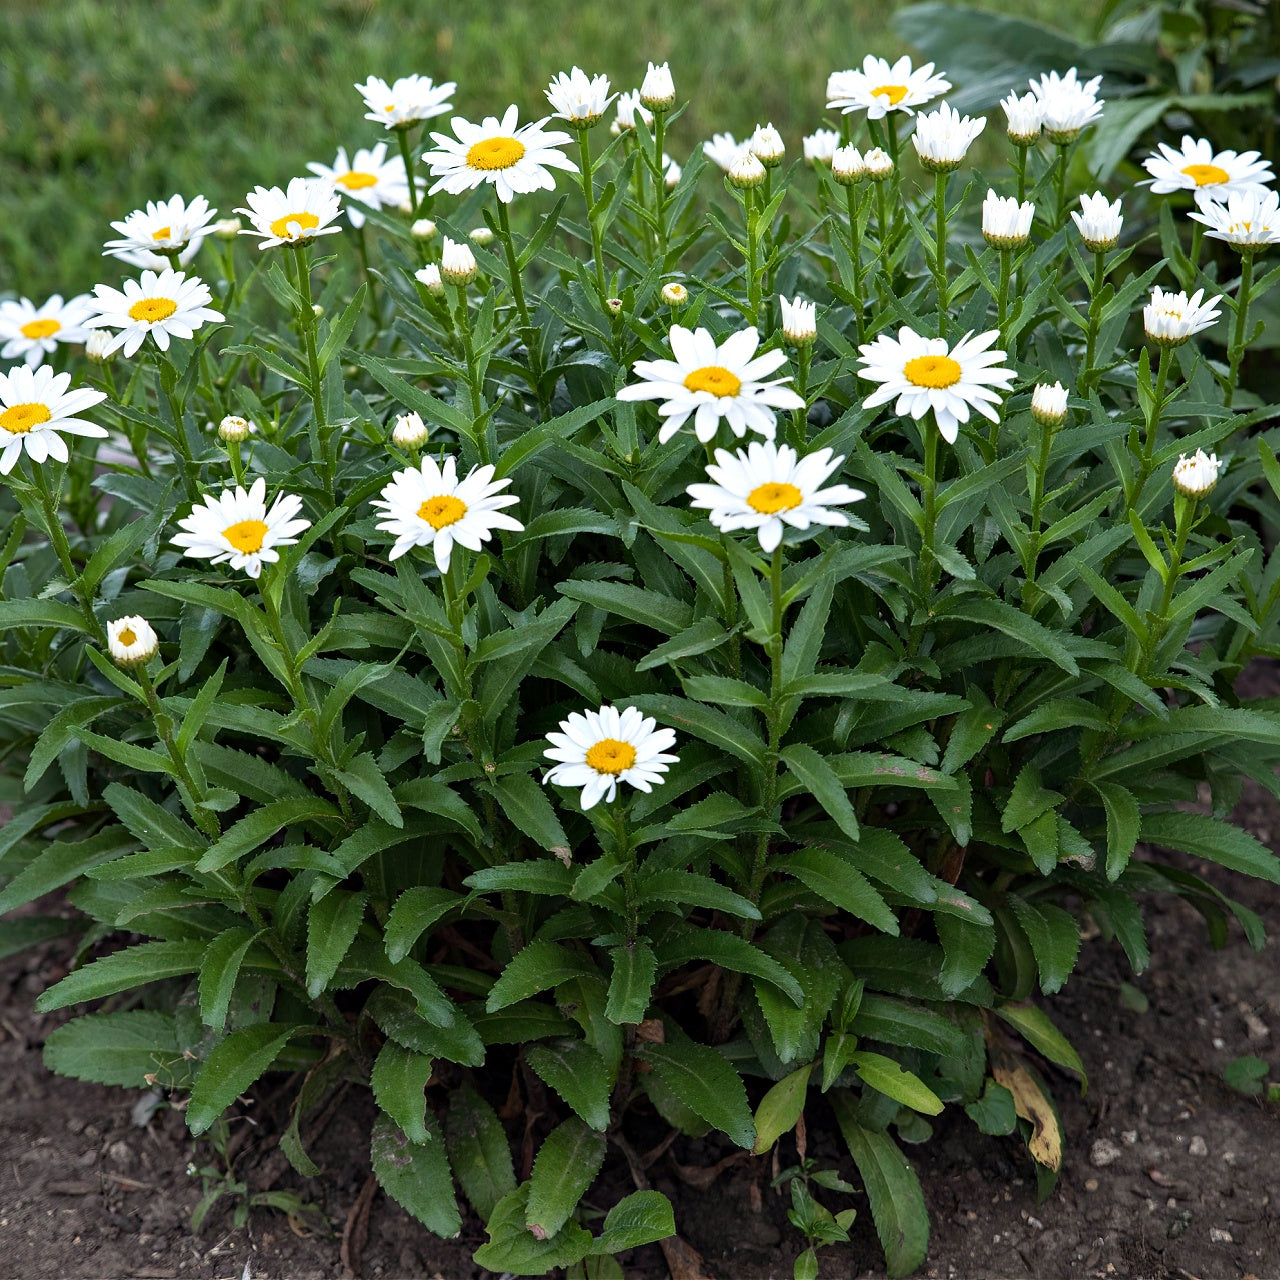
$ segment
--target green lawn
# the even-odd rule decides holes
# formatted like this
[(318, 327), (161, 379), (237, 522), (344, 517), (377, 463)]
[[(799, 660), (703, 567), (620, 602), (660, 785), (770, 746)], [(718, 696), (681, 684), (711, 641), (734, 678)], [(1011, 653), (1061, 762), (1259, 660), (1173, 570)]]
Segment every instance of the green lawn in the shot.
[[(673, 131), (670, 150), (679, 156), (718, 129), (742, 133), (759, 120), (774, 119), (792, 149), (822, 120), (827, 72), (858, 63), (867, 51), (892, 56), (902, 47), (890, 28), (893, 0), (697, 0), (693, 3), (553, 4), (543, 0), (274, 0), (128, 0), (112, 5), (100, 0), (5, 0), (5, 39), (11, 56), (0, 62), (0, 141), (7, 180), (0, 187), (0, 289), (42, 297), (52, 291), (77, 292), (122, 274), (116, 263), (98, 258), (110, 222), (150, 199), (201, 192), (228, 214), (252, 185), (281, 183), (314, 159), (331, 161), (335, 146), (369, 143), (383, 132), (365, 120), (353, 83), (375, 73), (388, 78), (415, 71), (460, 84), (455, 106), (468, 117), (497, 112), (514, 100), (528, 117), (548, 111), (541, 90), (553, 74), (574, 64), (609, 74), (618, 88), (638, 86), (647, 59), (670, 60), (679, 93), (691, 103)], [(1087, 0), (1023, 0), (1017, 15), (1055, 22), (1083, 34), (1096, 7)], [(1010, 12), (1002, 0), (974, 0), (981, 8)]]

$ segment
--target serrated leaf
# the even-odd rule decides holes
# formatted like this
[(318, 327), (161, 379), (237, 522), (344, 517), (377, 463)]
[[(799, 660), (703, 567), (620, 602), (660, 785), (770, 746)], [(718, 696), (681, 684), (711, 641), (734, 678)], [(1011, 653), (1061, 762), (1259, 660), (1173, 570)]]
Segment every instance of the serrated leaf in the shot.
[(935, 925), (945, 958), (938, 975), (939, 984), (948, 995), (954, 995), (966, 989), (983, 970), (993, 954), (995, 946), (995, 932), (991, 925), (975, 923), (947, 913), (936, 913), (934, 919)]
[(529, 1067), (548, 1085), (557, 1092), (585, 1123), (593, 1129), (603, 1132), (608, 1126), (610, 1116), (609, 1103), (611, 1085), (606, 1065), (598, 1052), (583, 1040), (561, 1038), (527, 1047), (525, 1054)]
[(1087, 1081), (1082, 1061), (1076, 1051), (1041, 1009), (1033, 1004), (1006, 1004), (996, 1007), (995, 1013), (1012, 1026), (1041, 1054), (1057, 1065), (1073, 1072), (1080, 1076), (1083, 1086)]
[(576, 1118), (570, 1118), (554, 1129), (542, 1143), (532, 1169), (525, 1221), (530, 1230), (544, 1238), (554, 1236), (568, 1221), (583, 1195), (595, 1179), (604, 1160), (607, 1143), (602, 1133), (597, 1133)]
[(193, 973), (199, 969), (205, 948), (203, 940), (145, 942), (107, 955), (74, 971), (40, 995), (36, 1002), (37, 1012), (50, 1012), (80, 1002), (100, 998), (165, 978)]
[(370, 1085), (378, 1106), (399, 1125), (411, 1142), (424, 1145), (429, 1139), (425, 1123), (425, 1088), (432, 1072), (432, 1059), (389, 1040), (380, 1049), (370, 1075)]
[(246, 927), (233, 927), (222, 932), (210, 942), (202, 958), (199, 973), (199, 998), (201, 1017), (206, 1025), (219, 1032), (224, 1028), (228, 1009), (246, 953), (263, 931)]
[(505, 1132), (491, 1105), (469, 1084), (464, 1083), (450, 1095), (450, 1104), (444, 1118), (445, 1137), (454, 1173), (468, 1200), (482, 1219), (488, 1222), (498, 1202), (515, 1189), (516, 1183), (510, 1151)]
[(235, 1030), (213, 1047), (199, 1068), (193, 1082), (186, 1118), (190, 1132), (196, 1136), (204, 1133), (225, 1110), (266, 1072), (289, 1040), (296, 1034), (307, 1034), (308, 1028), (267, 1023), (258, 1023)]
[(1274, 883), (1280, 883), (1280, 859), (1250, 833), (1229, 823), (1206, 815), (1183, 812), (1163, 812), (1143, 815), (1141, 828), (1143, 840), (1212, 861), (1230, 869)]
[(542, 939), (535, 939), (523, 948), (508, 964), (490, 991), (486, 1001), (486, 1011), (494, 1012), (575, 977), (595, 973), (595, 968), (586, 957), (557, 943)]
[(898, 921), (882, 897), (863, 875), (839, 854), (813, 846), (776, 858), (773, 863), (777, 870), (793, 876), (822, 899), (894, 937), (899, 933)]
[(924, 1115), (936, 1115), (942, 1112), (944, 1103), (915, 1074), (905, 1069), (893, 1059), (881, 1054), (859, 1050), (851, 1055), (850, 1060), (858, 1076), (866, 1083), (892, 1099)]
[(396, 828), (404, 827), (404, 819), (394, 795), (375, 759), (370, 752), (357, 754), (344, 768), (335, 771), (336, 778), (353, 794), (365, 803), (384, 821)]
[(689, 1041), (646, 1044), (637, 1051), (653, 1068), (666, 1087), (682, 1099), (685, 1104), (709, 1124), (722, 1131), (739, 1147), (750, 1150), (755, 1144), (755, 1126), (742, 1079), (725, 1057), (713, 1048)]
[(656, 960), (653, 950), (647, 943), (637, 941), (612, 948), (610, 953), (613, 963), (605, 1009), (605, 1017), (617, 1025), (636, 1024), (642, 1021), (648, 1008), (656, 973)]
[(366, 898), (365, 894), (336, 889), (311, 905), (308, 917), (306, 975), (308, 993), (314, 1000), (324, 992), (354, 941), (363, 917)]
[(546, 850), (568, 847), (569, 842), (561, 824), (544, 790), (530, 776), (523, 774), (511, 774), (495, 779), (492, 790), (505, 815), (518, 829)]
[(593, 1244), (590, 1251), (592, 1255), (610, 1257), (631, 1249), (675, 1236), (676, 1230), (672, 1206), (666, 1196), (657, 1191), (646, 1190), (632, 1193), (617, 1203), (606, 1216), (601, 1234)]
[(406, 890), (397, 897), (384, 926), (384, 942), (388, 958), (393, 964), (405, 957), (421, 935), (446, 914), (464, 901), (464, 896), (452, 890), (423, 886), (415, 886)]
[(148, 1074), (166, 1073), (171, 1066), (182, 1062), (172, 1015), (141, 1009), (122, 1012), (83, 1015), (50, 1032), (45, 1040), (43, 1058), (45, 1065), (54, 1073), (99, 1084), (130, 1088), (146, 1088)]
[(856, 841), (859, 834), (859, 826), (855, 812), (843, 785), (826, 759), (811, 746), (801, 743), (785, 747), (781, 754), (785, 764), (849, 838)]
[(427, 1121), (428, 1140), (421, 1144), (412, 1142), (390, 1117), (380, 1114), (374, 1123), (371, 1138), (371, 1162), (379, 1183), (388, 1196), (435, 1234), (447, 1239), (456, 1236), (461, 1228), (461, 1217), (456, 1201), (449, 1162), (444, 1143), (432, 1116)]

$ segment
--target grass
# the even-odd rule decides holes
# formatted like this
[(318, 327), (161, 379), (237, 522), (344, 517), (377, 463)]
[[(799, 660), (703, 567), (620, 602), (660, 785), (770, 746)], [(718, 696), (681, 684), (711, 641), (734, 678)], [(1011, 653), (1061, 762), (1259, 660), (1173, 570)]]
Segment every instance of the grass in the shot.
[[(541, 91), (553, 74), (574, 64), (609, 74), (618, 88), (638, 85), (648, 59), (670, 59), (679, 92), (691, 105), (674, 130), (670, 150), (680, 158), (716, 130), (749, 131), (757, 120), (776, 120), (792, 152), (824, 116), (824, 83), (829, 70), (857, 64), (866, 51), (892, 54), (902, 46), (891, 30), (893, 0), (699, 0), (679, 6), (652, 0), (628, 0), (627, 5), (553, 5), (547, 0), (274, 0), (129, 0), (109, 6), (100, 0), (6, 0), (6, 44), (23, 55), (0, 63), (0, 150), (9, 180), (0, 188), (0, 290), (42, 298), (52, 291), (80, 292), (123, 271), (99, 255), (111, 222), (151, 199), (202, 193), (227, 214), (255, 184), (281, 184), (313, 159), (331, 161), (335, 147), (368, 144), (383, 132), (365, 120), (352, 84), (371, 73), (390, 77), (415, 71), (458, 82), (457, 109), (472, 118), (518, 102), (525, 118), (548, 111)], [(1022, 0), (1018, 14), (1082, 30), (1095, 10), (1090, 0)], [(980, 8), (1009, 11), (1003, 0), (973, 0)]]

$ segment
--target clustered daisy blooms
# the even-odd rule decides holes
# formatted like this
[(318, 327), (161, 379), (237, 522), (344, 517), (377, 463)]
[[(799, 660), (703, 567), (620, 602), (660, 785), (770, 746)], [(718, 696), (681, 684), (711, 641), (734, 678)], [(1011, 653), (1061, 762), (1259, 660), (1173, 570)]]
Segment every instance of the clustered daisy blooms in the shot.
[(540, 189), (554, 190), (555, 181), (548, 169), (553, 168), (578, 173), (577, 165), (558, 149), (572, 140), (570, 133), (545, 130), (546, 119), (518, 126), (518, 107), (510, 105), (501, 120), (490, 115), (477, 125), (457, 116), (450, 121), (456, 137), (432, 132), (437, 147), (422, 156), (437, 180), (430, 189), (430, 195), (442, 190), (456, 195), (474, 189), (486, 182), (494, 186), (498, 199), (507, 204), (518, 194), (526, 194)]
[(340, 195), (348, 199), (346, 210), (351, 227), (360, 228), (366, 220), (359, 204), (375, 209), (399, 207), (409, 200), (409, 189), (403, 158), (399, 156), (387, 158), (387, 143), (380, 141), (371, 149), (358, 149), (349, 161), (345, 148), (339, 146), (333, 165), (327, 166), (318, 162), (309, 162), (307, 168), (324, 182), (330, 183)]
[(1044, 130), (1052, 141), (1061, 145), (1070, 142), (1089, 124), (1093, 123), (1100, 115), (1105, 100), (1097, 99), (1097, 90), (1102, 81), (1100, 75), (1084, 83), (1078, 79), (1076, 67), (1071, 67), (1063, 77), (1053, 71), (1029, 82), (1032, 91), (1038, 99), (1042, 113)]
[(399, 78), (390, 84), (378, 77), (370, 76), (364, 84), (355, 84), (368, 110), (364, 118), (382, 123), (387, 129), (405, 128), (423, 120), (443, 114), (450, 110), (452, 97), (457, 83), (449, 82), (437, 85), (428, 77), (415, 74)]
[(930, 62), (917, 69), (913, 69), (911, 59), (904, 55), (891, 65), (883, 58), (866, 55), (860, 70), (854, 69), (833, 73), (827, 85), (828, 109), (839, 109), (845, 114), (864, 109), (869, 120), (880, 120), (890, 111), (900, 111), (909, 115), (914, 114), (913, 108), (929, 102), (947, 92), (953, 86), (943, 76), (934, 74), (934, 64)]
[(864, 499), (865, 492), (839, 483), (826, 489), (821, 486), (843, 465), (844, 457), (833, 457), (831, 448), (824, 448), (801, 458), (793, 447), (766, 442), (751, 442), (745, 451), (715, 450), (715, 461), (705, 469), (712, 483), (692, 484), (687, 490), (693, 507), (707, 510), (710, 523), (726, 533), (746, 528), (756, 530), (761, 549), (770, 554), (781, 542), (786, 526), (803, 532), (813, 525), (844, 527), (850, 523), (848, 515), (830, 508)]
[(1000, 335), (998, 330), (966, 335), (951, 348), (945, 339), (924, 337), (905, 325), (895, 339), (886, 334), (859, 348), (861, 358), (860, 377), (882, 384), (863, 401), (868, 409), (896, 400), (895, 413), (918, 420), (932, 409), (941, 438), (952, 444), (958, 437), (959, 425), (969, 420), (971, 408), (996, 423), (1000, 398), (996, 388), (1006, 391), (1017, 375), (1014, 370), (1004, 367), (1005, 351), (991, 348)]
[(668, 728), (657, 728), (655, 720), (630, 707), (621, 710), (608, 704), (597, 711), (574, 712), (560, 723), (560, 729), (546, 734), (550, 746), (543, 755), (556, 763), (545, 774), (542, 782), (581, 788), (580, 806), (586, 812), (602, 800), (612, 803), (622, 782), (646, 793), (663, 781), (669, 765), (678, 762), (679, 757), (669, 752), (675, 741), (675, 732)]
[(253, 227), (244, 229), (241, 234), (258, 236), (260, 250), (288, 244), (301, 244), (323, 235), (338, 233), (342, 229), (336, 224), (341, 208), (341, 201), (333, 184), (327, 181), (297, 177), (290, 180), (286, 188), (259, 186), (246, 196), (247, 207), (235, 210), (249, 217)]
[(1154, 194), (1168, 194), (1181, 190), (1193, 191), (1198, 203), (1225, 200), (1230, 193), (1264, 192), (1266, 183), (1274, 182), (1275, 174), (1257, 151), (1216, 151), (1207, 139), (1195, 139), (1185, 134), (1178, 150), (1163, 142), (1158, 144), (1158, 151), (1143, 161), (1143, 166), (1152, 176), (1148, 181)]
[(145, 269), (139, 280), (125, 280), (121, 291), (101, 283), (95, 286), (97, 312), (85, 321), (86, 327), (119, 329), (106, 348), (106, 355), (122, 347), (125, 357), (132, 357), (149, 335), (161, 350), (167, 350), (172, 337), (188, 339), (207, 322), (224, 320), (223, 314), (207, 305), (212, 299), (208, 286), (198, 278), (173, 269), (167, 269), (159, 273)]
[(784, 385), (790, 378), (760, 381), (785, 363), (785, 353), (777, 348), (755, 357), (760, 333), (752, 326), (729, 336), (719, 345), (705, 327), (691, 331), (675, 324), (668, 334), (674, 360), (637, 361), (632, 369), (642, 381), (622, 388), (616, 395), (623, 401), (662, 400), (658, 415), (665, 420), (659, 434), (659, 442), (666, 443), (692, 415), (697, 439), (704, 444), (713, 439), (720, 421), (724, 420), (739, 439), (749, 429), (771, 440), (776, 432), (776, 410), (803, 409), (804, 399)]
[(60, 462), (68, 462), (69, 455), (66, 444), (59, 433), (101, 438), (109, 435), (105, 429), (80, 417), (81, 413), (106, 399), (106, 393), (88, 387), (70, 391), (71, 373), (55, 373), (47, 365), (35, 369), (19, 366), (0, 374), (0, 474), (9, 475), (25, 450), (33, 463), (43, 463), (49, 456)]
[(309, 520), (298, 517), (303, 499), (294, 495), (280, 493), (268, 511), (266, 501), (266, 479), (259, 476), (248, 491), (240, 486), (225, 490), (218, 496), (205, 495), (202, 505), (195, 505), (189, 515), (178, 522), (183, 531), (172, 538), (173, 545), (182, 548), (187, 556), (216, 563), (229, 562), (231, 569), (242, 570), (256, 580), (261, 574), (263, 564), (277, 562), (280, 557), (277, 548), (296, 544), (300, 533), (311, 525)]
[(65, 301), (56, 293), (38, 307), (26, 298), (0, 302), (0, 359), (9, 360), (22, 358), (31, 369), (40, 365), (46, 356), (54, 353), (59, 343), (77, 344), (86, 342), (89, 334), (83, 323), (93, 311), (92, 299), (87, 295), (78, 295)]
[(433, 457), (423, 457), (419, 466), (399, 470), (372, 505), (383, 513), (377, 528), (396, 538), (389, 557), (395, 561), (416, 546), (431, 546), (440, 572), (448, 572), (454, 542), (472, 551), (479, 551), (482, 543), (492, 538), (494, 529), (523, 530), (523, 524), (501, 510), (519, 501), (515, 495), (501, 493), (511, 482), (510, 478), (493, 479), (495, 468), (488, 464), (473, 469), (464, 479), (458, 479), (456, 458), (448, 456), (440, 466)]

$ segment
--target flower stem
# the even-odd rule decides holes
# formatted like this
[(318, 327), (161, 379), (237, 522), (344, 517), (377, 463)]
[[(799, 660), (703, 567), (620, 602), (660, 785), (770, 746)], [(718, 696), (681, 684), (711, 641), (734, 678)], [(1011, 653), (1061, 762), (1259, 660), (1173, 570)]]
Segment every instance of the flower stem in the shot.
[(90, 632), (99, 644), (105, 646), (106, 636), (93, 610), (91, 600), (85, 591), (81, 576), (77, 571), (71, 556), (70, 546), (58, 509), (58, 502), (50, 488), (43, 466), (29, 460), (35, 487), (39, 495), (51, 540), (69, 589), (75, 596)]
[(334, 498), (334, 474), (336, 470), (336, 458), (330, 459), (328, 446), (323, 388), (316, 341), (316, 317), (312, 296), (306, 246), (305, 242), (292, 245), (295, 261), (298, 292), (300, 296), (299, 323), (302, 332), (313, 412), (311, 427), (311, 443), (314, 463), (320, 467), (330, 500)]
[[(484, 417), (483, 389), (478, 375), (465, 285), (455, 285), (456, 302), (454, 317), (457, 330), (461, 338), (467, 372), (467, 383), (470, 394), (473, 423), (477, 428)], [(482, 462), (488, 465), (492, 460), (485, 435), (477, 430), (476, 437)]]
[(935, 176), (936, 246), (934, 269), (939, 307), (939, 332), (941, 337), (946, 338), (948, 323), (949, 291), (946, 260), (946, 239), (947, 229), (946, 198), (947, 174), (939, 172)]
[(1058, 166), (1055, 179), (1056, 201), (1056, 211), (1055, 230), (1065, 225), (1067, 215), (1066, 200), (1066, 182), (1068, 166), (1067, 155), (1070, 143), (1060, 143), (1056, 145), (1058, 154), (1057, 158)]
[(1135, 508), (1154, 467), (1155, 446), (1163, 407), (1165, 400), (1169, 369), (1174, 357), (1171, 350), (1160, 347), (1157, 351), (1157, 369), (1154, 396), (1144, 424), (1144, 437), (1138, 478), (1128, 497), (1128, 507)]
[(611, 807), (611, 819), (616, 846), (616, 852), (622, 864), (622, 873), (627, 945), (633, 945), (637, 939), (639, 931), (639, 899), (637, 891), (637, 865), (636, 850), (631, 840), (626, 811), (626, 804), (620, 794)]
[(664, 167), (662, 162), (666, 112), (660, 109), (655, 111), (653, 171), (655, 175), (655, 218), (657, 225), (658, 249), (660, 258), (664, 266), (668, 245), (668, 237), (665, 214), (665, 196), (666, 192)]
[(860, 218), (861, 199), (853, 185), (844, 188), (846, 196), (849, 226), (849, 246), (853, 269), (853, 292), (855, 304), (855, 324), (858, 344), (864, 343), (864, 315), (865, 307), (863, 288)]
[(416, 219), (427, 203), (425, 195), (420, 204), (415, 173), (415, 163), (408, 137), (408, 130), (402, 126), (394, 130), (405, 170), (409, 190), (411, 209), (411, 218)]
[(748, 278), (748, 306), (743, 315), (754, 327), (759, 325), (761, 294), (761, 284), (759, 266), (759, 250), (760, 246), (759, 225), (759, 214), (755, 206), (755, 199), (753, 190), (748, 188), (743, 191), (748, 244), (747, 264)]
[(918, 566), (921, 606), (927, 608), (937, 579), (938, 565), (934, 550), (936, 534), (936, 501), (939, 431), (936, 426), (925, 423), (923, 427), (924, 443), (924, 470), (922, 480), (922, 544)]
[(1086, 395), (1094, 378), (1094, 369), (1096, 358), (1096, 342), (1101, 321), (1101, 295), (1105, 279), (1105, 252), (1099, 250), (1094, 252), (1094, 270), (1090, 288), (1090, 294), (1085, 361), (1080, 381), (1080, 392)]
[(1252, 283), (1254, 253), (1247, 250), (1242, 253), (1241, 264), (1241, 278), (1236, 300), (1234, 333), (1229, 351), (1229, 379), (1225, 394), (1225, 407), (1231, 407), (1241, 365), (1246, 347), (1246, 330)]
[(544, 414), (547, 408), (543, 393), (543, 372), (537, 331), (533, 328), (525, 297), (518, 259), (510, 226), (508, 210), (504, 202), (498, 199), (497, 206), (500, 238), (503, 244), (507, 261), (512, 291), (520, 319), (522, 336), (528, 352), (534, 393)]
[(602, 234), (598, 220), (594, 213), (595, 198), (588, 128), (578, 128), (578, 137), (580, 164), (580, 174), (591, 237), (597, 284), (601, 301), (607, 297), (608, 289), (605, 270)]
[(1000, 260), (1000, 270), (997, 305), (997, 326), (1001, 334), (1002, 344), (1008, 349), (1008, 339), (1005, 332), (1008, 316), (1008, 308), (1011, 279), (1012, 257), (1012, 249), (1003, 247), (999, 250)]
[(1027, 167), (1028, 147), (1015, 144), (1016, 159), (1015, 167), (1017, 175), (1017, 199), (1020, 205), (1025, 201), (1027, 182)]

